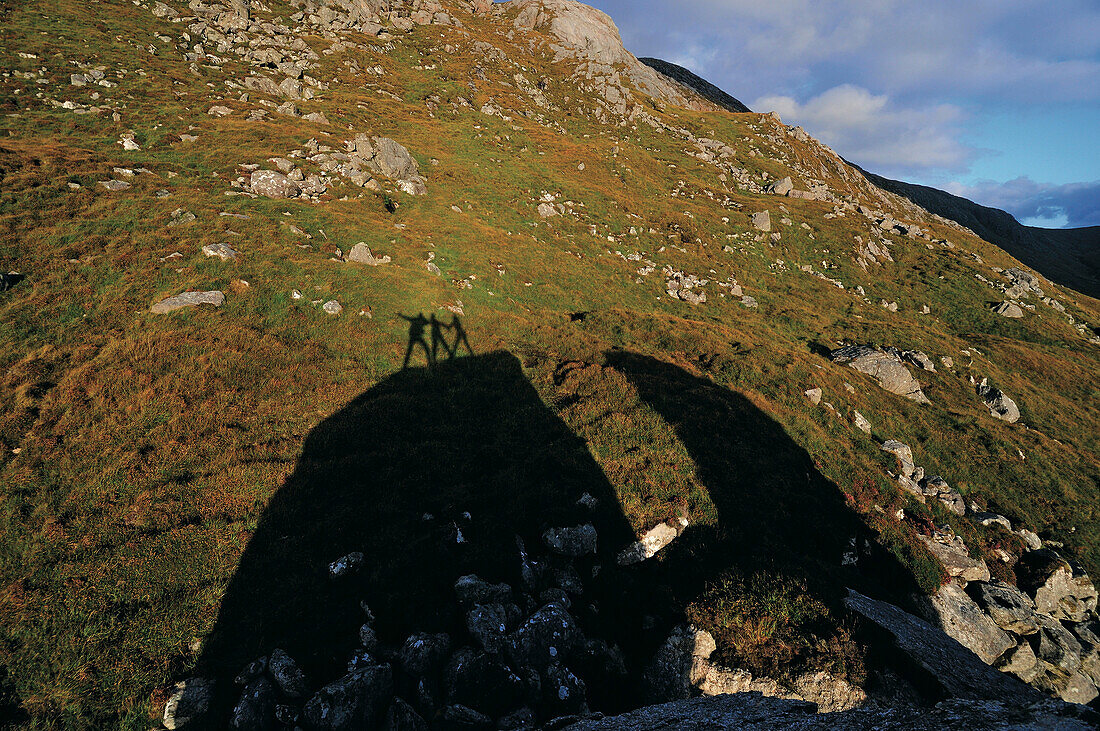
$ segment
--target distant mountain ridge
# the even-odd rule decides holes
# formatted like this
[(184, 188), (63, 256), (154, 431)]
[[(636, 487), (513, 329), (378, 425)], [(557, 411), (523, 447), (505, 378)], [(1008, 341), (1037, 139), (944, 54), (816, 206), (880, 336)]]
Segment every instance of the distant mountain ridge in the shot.
[(1002, 210), (985, 206), (936, 188), (889, 179), (859, 168), (868, 179), (883, 189), (904, 197), (929, 211), (967, 227), (986, 240), (1004, 249), (1013, 256), (1053, 281), (1095, 298), (1100, 298), (1100, 226), (1071, 229), (1048, 229), (1023, 225), (1010, 214)]
[[(930, 212), (965, 226), (984, 239), (998, 246), (1053, 281), (1100, 300), (1100, 226), (1074, 229), (1048, 229), (1022, 225), (1010, 214), (1002, 210), (985, 206), (936, 188), (890, 179), (870, 172), (845, 160), (881, 189), (903, 197)], [(681, 66), (655, 58), (638, 58), (642, 63), (678, 83), (688, 87), (709, 101), (735, 113), (752, 112), (747, 106), (718, 87)]]
[(654, 58), (640, 58), (637, 60), (661, 74), (691, 89), (709, 101), (729, 111), (737, 113), (749, 113), (753, 111), (744, 104), (721, 89), (683, 67), (669, 62)]

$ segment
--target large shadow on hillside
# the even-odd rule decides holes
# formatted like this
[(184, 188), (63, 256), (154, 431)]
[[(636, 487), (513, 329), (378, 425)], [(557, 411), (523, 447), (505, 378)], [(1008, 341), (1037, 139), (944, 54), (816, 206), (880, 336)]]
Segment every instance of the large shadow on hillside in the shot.
[[(408, 368), (387, 378), (317, 426), (307, 437), (299, 463), (265, 510), (224, 596), (215, 628), (206, 640), (195, 673), (218, 681), (217, 718), (222, 718), (240, 690), (232, 681), (245, 665), (279, 646), (298, 661), (314, 688), (343, 676), (364, 618), (361, 602), (370, 606), (383, 643), (398, 643), (414, 631), (461, 633), (463, 619), (455, 599), (454, 580), (467, 574), (523, 586), (516, 536), (533, 548), (546, 528), (592, 522), (598, 530), (598, 555), (577, 566), (587, 576), (598, 576), (573, 611), (588, 634), (619, 643), (626, 654), (632, 682), (606, 688), (589, 682), (592, 707), (612, 712), (636, 702), (640, 669), (690, 604), (720, 572), (733, 568), (747, 575), (759, 570), (808, 579), (806, 589), (839, 606), (840, 555), (862, 527), (840, 496), (783, 429), (743, 397), (674, 366), (641, 355), (609, 353), (607, 364), (630, 379), (644, 401), (667, 419), (690, 454), (720, 516), (718, 529), (689, 529), (656, 560), (619, 568), (614, 557), (635, 539), (612, 487), (580, 438), (544, 404), (512, 354), (497, 352), (437, 362), (432, 368)], [(366, 556), (358, 573), (335, 580), (328, 575), (329, 563), (355, 550)], [(577, 502), (586, 493), (597, 500), (594, 509)], [(542, 600), (529, 597), (527, 612)]]
[[(198, 674), (216, 678), (219, 691), (233, 690), (233, 678), (246, 664), (280, 646), (297, 660), (312, 681), (337, 679), (356, 645), (364, 601), (376, 616), (379, 637), (396, 643), (414, 631), (452, 631), (461, 625), (453, 587), (456, 578), (473, 572), (490, 581), (522, 585), (516, 535), (534, 547), (545, 528), (593, 522), (598, 530), (601, 562), (634, 538), (607, 480), (581, 441), (540, 399), (513, 354), (497, 353), (439, 361), (429, 368), (408, 368), (387, 378), (316, 427), (307, 438), (295, 470), (268, 505), (225, 594), (217, 621), (200, 658)], [(327, 564), (355, 550), (366, 554), (361, 571), (343, 580), (330, 579)], [(599, 502), (594, 512), (576, 503), (586, 492)]]
[[(694, 462), (696, 478), (704, 485), (718, 513), (718, 525), (689, 531), (674, 546), (680, 560), (669, 563), (667, 583), (675, 587), (681, 605), (693, 601), (720, 572), (746, 578), (761, 573), (794, 581), (822, 603), (839, 611), (848, 586), (864, 587), (878, 596), (906, 597), (916, 589), (911, 575), (884, 551), (871, 549), (871, 536), (861, 518), (846, 504), (843, 490), (820, 473), (810, 456), (788, 436), (785, 429), (745, 397), (669, 363), (636, 353), (613, 351), (606, 354), (607, 364), (627, 378), (636, 388), (640, 398), (670, 425)], [(857, 563), (845, 567), (845, 553)]]

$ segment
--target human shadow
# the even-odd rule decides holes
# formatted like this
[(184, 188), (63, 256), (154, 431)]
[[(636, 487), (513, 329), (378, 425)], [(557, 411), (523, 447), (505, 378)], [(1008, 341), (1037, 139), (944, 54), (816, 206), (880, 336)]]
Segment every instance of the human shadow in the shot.
[[(452, 315), (451, 323), (444, 323), (434, 313), (426, 319), (421, 312), (414, 316), (399, 314), (401, 318), (409, 322), (408, 344), (403, 361), (403, 369), (409, 367), (417, 347), (423, 350), (427, 365), (431, 367), (439, 361), (441, 349), (448, 359), (456, 357), (461, 349), (465, 348), (468, 355), (474, 355), (465, 329), (457, 315)], [(454, 333), (453, 342), (444, 334), (444, 330)]]
[(696, 478), (705, 488), (717, 512), (717, 525), (687, 530), (672, 548), (662, 576), (653, 578), (674, 593), (677, 606), (685, 607), (698, 600), (716, 578), (731, 575), (748, 579), (761, 572), (792, 582), (813, 598), (841, 615), (847, 587), (860, 587), (881, 597), (901, 602), (918, 590), (912, 575), (892, 555), (878, 546), (862, 518), (848, 506), (842, 490), (819, 471), (808, 453), (791, 439), (783, 427), (742, 395), (662, 360), (626, 351), (608, 351), (605, 363), (628, 379), (638, 392), (639, 399), (663, 417), (694, 462)]
[[(583, 600), (575, 595), (572, 611), (586, 634), (620, 646), (623, 652), (627, 675), (588, 684), (591, 707), (613, 713), (642, 703), (639, 678), (647, 661), (710, 581), (732, 566), (744, 571), (768, 570), (808, 579), (807, 590), (839, 603), (839, 561), (850, 537), (862, 530), (859, 518), (846, 508), (837, 487), (824, 478), (783, 429), (745, 398), (670, 364), (624, 351), (607, 354), (607, 364), (633, 382), (642, 400), (663, 416), (687, 449), (720, 515), (715, 529), (690, 529), (655, 559), (633, 566), (617, 566), (616, 555), (636, 539), (614, 489), (583, 441), (544, 403), (511, 353), (494, 352), (438, 362), (431, 368), (406, 368), (382, 381), (311, 430), (294, 471), (267, 505), (224, 595), (215, 626), (204, 642), (195, 673), (214, 680), (217, 694), (213, 718), (223, 723), (240, 689), (232, 680), (248, 663), (280, 647), (298, 662), (314, 689), (343, 675), (369, 605), (381, 643), (394, 648), (413, 632), (446, 632), (461, 637), (466, 618), (455, 600), (455, 579), (469, 574), (521, 588), (526, 580), (517, 549), (517, 537), (533, 548), (548, 528), (592, 523), (598, 535), (597, 553), (559, 568), (585, 577)], [(328, 564), (354, 551), (365, 556), (358, 572), (333, 580)], [(534, 589), (518, 601), (529, 614), (547, 600)]]
[[(327, 682), (341, 677), (364, 617), (360, 602), (370, 605), (380, 639), (397, 644), (412, 632), (460, 632), (463, 620), (455, 601), (455, 580), (474, 573), (489, 581), (521, 585), (516, 536), (535, 547), (546, 528), (592, 523), (599, 533), (599, 554), (588, 561), (613, 563), (614, 552), (634, 539), (609, 482), (580, 439), (542, 402), (514, 356), (504, 351), (438, 362), (433, 368), (407, 368), (385, 379), (311, 430), (294, 471), (269, 503), (226, 590), (215, 627), (205, 641), (196, 674), (216, 680), (220, 718), (234, 701), (234, 676), (251, 661), (279, 647), (296, 659), (309, 679)], [(366, 556), (359, 573), (336, 581), (328, 576), (327, 564), (354, 551)], [(586, 492), (597, 501), (594, 510), (577, 503)]]

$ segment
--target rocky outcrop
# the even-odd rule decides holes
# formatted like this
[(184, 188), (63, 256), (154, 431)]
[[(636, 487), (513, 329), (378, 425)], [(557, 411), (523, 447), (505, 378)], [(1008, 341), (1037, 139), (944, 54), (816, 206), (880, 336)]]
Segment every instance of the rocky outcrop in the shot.
[(1005, 653), (1016, 645), (1015, 640), (984, 613), (978, 605), (957, 585), (950, 583), (944, 585), (926, 601), (926, 618), (939, 627), (949, 636), (973, 652), (985, 663), (992, 664), (999, 660)]
[(931, 536), (920, 536), (921, 539), (945, 569), (950, 576), (957, 578), (964, 582), (979, 581), (988, 581), (990, 577), (990, 572), (984, 560), (972, 558), (963, 540), (958, 536), (946, 531), (937, 531)]
[(882, 349), (859, 345), (840, 348), (831, 352), (830, 357), (834, 363), (845, 364), (854, 369), (875, 378), (881, 387), (889, 392), (904, 396), (919, 403), (926, 404), (930, 402), (921, 389), (920, 385), (906, 367), (899, 352), (894, 349)]
[(605, 109), (618, 116), (632, 115), (641, 111), (633, 91), (643, 93), (662, 103), (702, 110), (715, 110), (721, 107), (685, 85), (666, 76), (641, 62), (625, 49), (619, 31), (610, 17), (601, 11), (574, 0), (512, 0), (498, 7), (510, 14), (515, 28), (522, 31), (543, 31), (551, 37), (550, 49), (554, 54), (554, 61), (572, 60), (579, 64), (573, 78), (588, 83), (603, 102)]
[[(882, 444), (882, 450), (895, 455), (899, 472), (895, 476), (899, 487), (913, 495), (922, 503), (931, 498), (940, 502), (957, 515), (964, 515), (966, 511), (965, 502), (960, 492), (953, 488), (939, 475), (926, 476), (926, 469), (915, 464), (911, 448), (907, 445), (891, 438)], [(942, 537), (933, 535), (932, 539), (941, 544), (951, 544), (954, 536)], [(939, 558), (946, 564), (957, 564), (955, 559), (945, 553)], [(935, 553), (939, 551), (948, 551), (948, 548), (928, 546)], [(961, 550), (962, 555), (968, 556), (964, 545)], [(952, 551), (958, 553), (957, 546)]]
[(256, 194), (275, 199), (283, 199), (295, 197), (299, 194), (300, 188), (296, 181), (291, 180), (285, 175), (276, 171), (268, 170), (256, 170), (251, 174), (250, 181), (251, 190)]
[(1012, 302), (1006, 301), (994, 307), (993, 310), (995, 313), (1007, 318), (1016, 319), (1022, 318), (1024, 314), (1020, 306)]
[(1049, 615), (1058, 620), (1080, 623), (1096, 613), (1098, 592), (1092, 582), (1081, 567), (1067, 560), (1052, 550), (1041, 549), (1027, 553), (1017, 565), (1016, 570), (1020, 586), (1026, 591), (1033, 593), (1037, 611)]
[(953, 580), (921, 601), (926, 619), (975, 654), (978, 658), (1050, 695), (1075, 703), (1089, 703), (1100, 695), (1100, 639), (1097, 635), (1096, 589), (1082, 569), (1049, 549), (1029, 550), (1015, 566), (1020, 587), (990, 579), (985, 563), (972, 560), (960, 538), (947, 531), (937, 531), (938, 540), (922, 537)]
[(783, 685), (772, 678), (756, 677), (746, 669), (724, 667), (711, 662), (711, 656), (717, 648), (713, 637), (709, 632), (683, 626), (675, 628), (650, 662), (645, 675), (646, 697), (656, 702), (686, 699), (698, 693), (709, 696), (756, 693), (769, 697), (811, 702), (822, 713), (847, 710), (863, 705), (867, 699), (865, 691), (825, 672), (806, 672), (789, 679)]
[(929, 623), (891, 604), (873, 599), (851, 590), (845, 603), (848, 607), (884, 629), (892, 635), (897, 647), (928, 673), (948, 697), (972, 700), (990, 700), (1016, 704), (1022, 701), (1039, 701), (1042, 697), (1039, 692), (1014, 678), (991, 668), (963, 645)]

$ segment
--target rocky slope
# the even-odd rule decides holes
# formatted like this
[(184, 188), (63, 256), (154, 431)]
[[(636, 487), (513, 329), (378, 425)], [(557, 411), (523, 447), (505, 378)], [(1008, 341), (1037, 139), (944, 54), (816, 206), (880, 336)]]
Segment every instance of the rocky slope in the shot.
[(462, 1), (114, 2), (67, 2), (4, 7), (0, 185), (0, 317), (2, 321), (0, 711), (15, 727), (465, 728), (663, 723), (687, 717), (868, 726), (974, 719), (1079, 727), (1100, 681), (1094, 572), (1100, 569), (1100, 419), (1094, 389), (1100, 357), (1097, 303), (1040, 276), (971, 231), (875, 184), (828, 148), (775, 116), (730, 111), (731, 102), (634, 59), (605, 14), (567, 0)]

